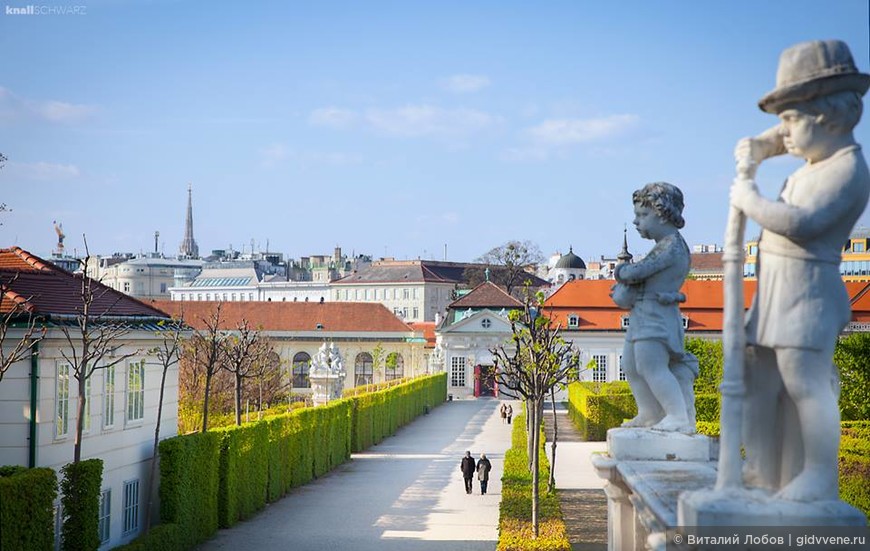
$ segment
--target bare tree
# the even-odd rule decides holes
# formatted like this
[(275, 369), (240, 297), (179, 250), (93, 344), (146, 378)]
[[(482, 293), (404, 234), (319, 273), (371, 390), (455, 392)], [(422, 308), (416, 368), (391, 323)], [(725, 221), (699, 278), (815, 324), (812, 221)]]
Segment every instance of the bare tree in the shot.
[(465, 277), (469, 284), (476, 285), (487, 279), (487, 271), (489, 280), (504, 287), (508, 293), (512, 294), (514, 290), (522, 287), (531, 276), (527, 270), (535, 267), (544, 259), (537, 245), (530, 241), (519, 241), (513, 240), (493, 248), (475, 260), (480, 266), (469, 267), (465, 273)]
[(258, 330), (251, 328), (247, 320), (242, 319), (235, 331), (227, 336), (224, 341), (224, 361), (222, 367), (233, 375), (235, 386), (235, 400), (234, 398), (236, 424), (241, 426), (241, 409), (243, 385), (245, 379), (257, 378), (261, 376), (271, 349), (271, 343)]
[(87, 276), (85, 268), (90, 258), (85, 240), (86, 255), (82, 261), (83, 271), (72, 275), (80, 280), (80, 293), (77, 299), (76, 314), (71, 317), (69, 324), (61, 323), (60, 328), (68, 346), (60, 350), (61, 355), (71, 368), (78, 387), (77, 416), (74, 449), (74, 463), (81, 462), (82, 435), (86, 418), (87, 398), (87, 383), (96, 370), (112, 367), (138, 354), (140, 350), (121, 352), (123, 347), (122, 338), (130, 332), (130, 325), (111, 316), (111, 311), (123, 295), (118, 295), (117, 299), (107, 303), (103, 298), (112, 292), (109, 288)]
[(215, 375), (221, 367), (225, 351), (224, 342), (226, 335), (220, 330), (222, 302), (218, 302), (212, 314), (206, 318), (202, 318), (205, 329), (196, 332), (193, 337), (194, 355), (195, 361), (192, 367), (205, 375), (201, 432), (206, 432), (208, 428), (209, 403), (212, 381)]
[(509, 343), (491, 349), (496, 367), (499, 386), (505, 394), (525, 399), (527, 412), (529, 467), (532, 477), (532, 520), (534, 537), (539, 536), (539, 450), (544, 401), (556, 386), (565, 380), (570, 372), (576, 369), (579, 359), (577, 351), (560, 336), (560, 327), (552, 325), (550, 319), (543, 313), (544, 295), (541, 291), (532, 295), (526, 288), (523, 310), (510, 311), (511, 337)]
[(147, 493), (144, 528), (146, 534), (150, 528), (151, 516), (158, 451), (166, 379), (169, 369), (180, 361), (181, 353), (182, 338), (184, 333), (183, 310), (178, 319), (167, 323), (163, 321), (159, 322), (160, 330), (157, 334), (163, 338), (160, 345), (149, 350), (149, 354), (155, 355), (161, 365), (162, 369), (159, 391), (158, 406), (148, 488)]
[[(31, 309), (26, 306), (27, 299), (16, 293), (12, 289), (14, 283), (19, 277), (18, 273), (12, 274), (0, 274), (0, 313), (5, 312), (0, 319), (0, 381), (12, 365), (35, 352), (39, 342), (45, 337), (45, 326), (37, 328), (39, 324)], [(14, 346), (9, 351), (5, 346), (10, 329), (19, 329), (23, 329), (23, 334), (15, 340)]]

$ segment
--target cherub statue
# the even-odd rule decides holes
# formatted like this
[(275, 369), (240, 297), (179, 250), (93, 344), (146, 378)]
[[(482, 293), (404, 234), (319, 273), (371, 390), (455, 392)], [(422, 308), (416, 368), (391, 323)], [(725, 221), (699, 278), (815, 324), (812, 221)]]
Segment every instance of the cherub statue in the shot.
[[(862, 97), (870, 85), (870, 75), (858, 73), (847, 45), (839, 40), (803, 42), (785, 50), (780, 57), (776, 88), (759, 102), (761, 110), (779, 116), (779, 124), (756, 137), (741, 139), (734, 150), (739, 172), (731, 191), (731, 204), (762, 227), (758, 256), (757, 291), (746, 321), (747, 347), (743, 439), (746, 456), (744, 478), (749, 485), (771, 489), (779, 498), (796, 501), (838, 500), (838, 448), (840, 435), (837, 372), (831, 361), (837, 336), (851, 318), (850, 302), (839, 272), (841, 251), (870, 197), (870, 173), (852, 131), (862, 116)], [(787, 153), (807, 161), (788, 178), (775, 201), (760, 195), (754, 180), (757, 166), (766, 159)]]
[(633, 193), (635, 218), (633, 223), (641, 236), (655, 241), (655, 246), (643, 260), (633, 264), (619, 264), (615, 270), (616, 284), (611, 295), (617, 304), (631, 310), (623, 354), (623, 368), (638, 406), (638, 416), (622, 425), (628, 427), (646, 427), (666, 431), (689, 433), (695, 432), (693, 382), (697, 372), (697, 362), (691, 354), (686, 354), (683, 347), (684, 333), (678, 306), (685, 298), (679, 290), (689, 271), (691, 253), (678, 230), (684, 226), (682, 192), (670, 183), (658, 182), (649, 184)]

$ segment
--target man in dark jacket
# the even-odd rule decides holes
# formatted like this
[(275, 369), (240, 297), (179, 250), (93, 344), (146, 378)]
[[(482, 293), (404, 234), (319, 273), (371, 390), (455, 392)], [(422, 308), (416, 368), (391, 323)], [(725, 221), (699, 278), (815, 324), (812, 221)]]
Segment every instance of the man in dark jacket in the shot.
[(491, 464), (485, 454), (481, 454), (481, 457), (477, 464), (476, 468), (481, 489), (481, 495), (485, 495), (487, 490), (489, 475), (491, 468)]
[(460, 467), (462, 472), (465, 484), (466, 493), (471, 495), (473, 486), (472, 481), (476, 469), (475, 465), (475, 461), (471, 455), (470, 451), (466, 451), (466, 455), (462, 458)]

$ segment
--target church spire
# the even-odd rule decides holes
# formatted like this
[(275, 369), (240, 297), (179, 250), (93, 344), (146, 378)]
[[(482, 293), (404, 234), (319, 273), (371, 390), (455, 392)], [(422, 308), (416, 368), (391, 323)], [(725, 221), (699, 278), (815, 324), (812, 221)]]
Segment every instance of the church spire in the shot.
[(198, 246), (194, 238), (193, 233), (192, 195), (192, 188), (191, 184), (188, 184), (188, 201), (184, 239), (181, 244), (179, 250), (179, 257), (195, 258), (199, 258)]
[(628, 250), (627, 241), (627, 227), (624, 227), (624, 238), (622, 250), (620, 252), (617, 256), (617, 260), (618, 260), (620, 264), (625, 263), (631, 263), (633, 256)]

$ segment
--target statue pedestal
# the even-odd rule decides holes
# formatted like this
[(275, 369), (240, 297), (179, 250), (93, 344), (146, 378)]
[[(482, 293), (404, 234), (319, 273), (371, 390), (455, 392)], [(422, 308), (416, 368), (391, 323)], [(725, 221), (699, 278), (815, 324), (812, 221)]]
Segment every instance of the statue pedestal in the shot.
[(312, 392), (312, 400), (314, 406), (324, 405), (329, 402), (341, 398), (342, 378), (340, 375), (329, 372), (325, 373), (320, 373), (312, 372), (309, 376), (311, 382)]
[(678, 505), (678, 525), (684, 526), (866, 526), (866, 518), (862, 512), (840, 500), (805, 503), (777, 499), (762, 489), (706, 490), (687, 492), (679, 496)]
[(612, 551), (658, 549), (664, 549), (667, 531), (677, 525), (677, 498), (682, 491), (699, 490), (714, 485), (716, 476), (715, 463), (711, 462), (711, 456), (716, 450), (710, 438), (702, 435), (689, 435), (638, 428), (614, 428), (607, 432), (608, 453), (593, 455), (592, 462), (599, 476), (608, 481), (605, 490), (608, 500), (608, 548)]
[(617, 460), (628, 461), (709, 461), (713, 455), (713, 449), (712, 440), (707, 436), (695, 434), (690, 435), (639, 428), (615, 428), (607, 431), (608, 454)]

